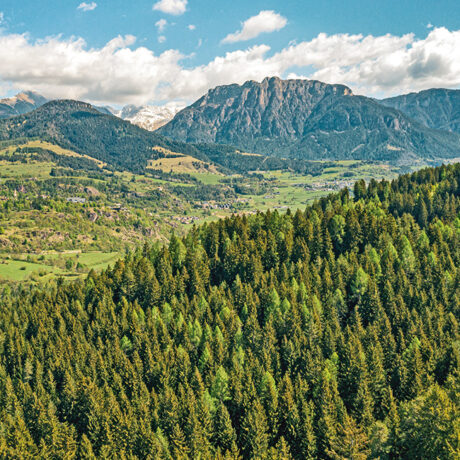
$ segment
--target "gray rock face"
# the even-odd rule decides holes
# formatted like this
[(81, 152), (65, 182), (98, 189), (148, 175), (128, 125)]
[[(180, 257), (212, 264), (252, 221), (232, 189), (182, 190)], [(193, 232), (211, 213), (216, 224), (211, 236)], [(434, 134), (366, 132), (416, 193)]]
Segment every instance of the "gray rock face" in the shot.
[(181, 111), (162, 131), (166, 135), (192, 142), (239, 142), (243, 140), (249, 141), (259, 137), (274, 138), (278, 137), (295, 139), (303, 135), (306, 121), (317, 104), (325, 98), (332, 96), (345, 96), (353, 94), (345, 85), (328, 85), (318, 81), (300, 80), (283, 80), (274, 77), (265, 79), (260, 83), (249, 81), (242, 85), (232, 85), (216, 87), (192, 105)]
[(382, 100), (381, 103), (387, 106), (395, 108), (401, 111), (412, 118), (431, 128), (445, 130), (460, 133), (460, 90), (438, 89), (430, 89), (416, 93), (412, 93)]
[(372, 159), (399, 160), (415, 156), (424, 157), (459, 157), (460, 136), (447, 132), (434, 131), (411, 119), (400, 111), (386, 106), (372, 99), (354, 95), (350, 89), (343, 85), (332, 85), (310, 80), (282, 80), (278, 78), (266, 78), (261, 83), (249, 81), (242, 85), (232, 85), (216, 87), (190, 106), (179, 112), (170, 123), (159, 129), (160, 133), (176, 140), (198, 143), (213, 142), (232, 145), (245, 150), (268, 155), (315, 159)]

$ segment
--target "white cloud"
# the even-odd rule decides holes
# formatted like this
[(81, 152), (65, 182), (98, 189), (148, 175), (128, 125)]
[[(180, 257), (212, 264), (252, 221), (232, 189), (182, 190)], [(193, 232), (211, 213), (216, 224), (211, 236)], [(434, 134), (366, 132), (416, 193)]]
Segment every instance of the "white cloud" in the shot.
[(93, 2), (89, 3), (83, 2), (76, 8), (79, 9), (80, 9), (85, 12), (94, 10), (97, 6), (97, 3)]
[(432, 29), (434, 27), (432, 23), (428, 23), (426, 27), (429, 29)]
[(286, 26), (287, 22), (286, 18), (271, 10), (263, 10), (259, 14), (248, 19), (242, 23), (242, 29), (236, 32), (228, 35), (222, 40), (222, 43), (232, 43), (249, 40), (258, 36), (263, 33), (278, 31)]
[(155, 24), (155, 25), (157, 28), (159, 33), (162, 33), (165, 29), (167, 25), (167, 21), (164, 19), (159, 19)]
[(190, 67), (187, 57), (177, 50), (168, 50), (158, 55), (145, 47), (136, 45), (134, 36), (116, 37), (101, 48), (89, 48), (83, 39), (64, 39), (57, 37), (34, 41), (26, 35), (0, 33), (0, 86), (23, 90), (35, 90), (51, 98), (70, 98), (87, 100), (99, 104), (137, 104), (173, 100), (193, 101), (205, 93), (208, 89), (217, 85), (243, 82), (250, 79), (259, 81), (268, 76), (310, 78), (332, 83), (348, 84), (354, 92), (369, 95), (392, 95), (434, 87), (460, 87), (460, 61), (457, 56), (460, 45), (460, 31), (450, 31), (445, 28), (432, 28), (424, 38), (416, 38), (413, 34), (372, 36), (342, 34), (332, 35), (320, 34), (312, 40), (290, 45), (274, 54), (266, 44), (226, 53), (203, 65)]
[(0, 12), (0, 26), (4, 24), (5, 22), (4, 13), (2, 12)]
[(154, 4), (153, 9), (160, 11), (164, 13), (175, 15), (179, 15), (183, 14), (186, 10), (188, 0), (161, 0)]
[(193, 24), (191, 24), (186, 27), (191, 31), (195, 30), (196, 28), (197, 27)]
[(166, 41), (166, 37), (164, 35), (160, 35), (158, 38), (158, 41), (160, 44), (165, 42)]

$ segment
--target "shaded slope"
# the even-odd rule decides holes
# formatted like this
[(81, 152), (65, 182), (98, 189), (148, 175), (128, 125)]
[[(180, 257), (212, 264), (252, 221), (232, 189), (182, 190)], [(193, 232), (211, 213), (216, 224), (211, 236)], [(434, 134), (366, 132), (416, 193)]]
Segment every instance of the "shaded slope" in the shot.
[(69, 100), (51, 101), (29, 114), (0, 121), (0, 140), (7, 140), (25, 137), (38, 137), (52, 141), (62, 146), (105, 162), (115, 168), (136, 171), (141, 171), (146, 167), (149, 159), (154, 158), (159, 155), (153, 148), (159, 146), (172, 151), (189, 155), (206, 160), (203, 154), (193, 147), (179, 142), (172, 141), (157, 134), (142, 129), (114, 116), (102, 114), (99, 110), (86, 103)]
[(410, 117), (431, 128), (445, 130), (460, 133), (460, 90), (438, 89), (430, 89), (416, 93), (412, 93), (382, 100), (381, 103), (387, 106), (392, 107), (401, 111)]
[(277, 78), (267, 78), (260, 83), (249, 81), (242, 85), (221, 86), (211, 90), (194, 104), (178, 113), (172, 121), (157, 131), (174, 139), (189, 142), (213, 142), (233, 145), (246, 150), (267, 155), (317, 159), (372, 159), (396, 161), (407, 160), (415, 156), (423, 158), (440, 157), (455, 157), (459, 155), (460, 137), (452, 133), (432, 130), (411, 119), (399, 111), (385, 106), (369, 98), (353, 95), (350, 89), (342, 85), (330, 85), (316, 81), (300, 80), (281, 80)]

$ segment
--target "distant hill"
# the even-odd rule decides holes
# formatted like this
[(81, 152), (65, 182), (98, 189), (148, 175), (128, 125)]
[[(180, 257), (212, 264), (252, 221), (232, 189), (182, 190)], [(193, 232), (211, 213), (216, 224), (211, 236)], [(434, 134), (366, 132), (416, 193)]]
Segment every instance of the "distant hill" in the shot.
[[(0, 118), (8, 118), (28, 113), (51, 101), (35, 91), (25, 91), (17, 94), (16, 96), (8, 98), (0, 99)], [(117, 111), (109, 106), (94, 106), (95, 109), (104, 114), (109, 115), (117, 115)]]
[(383, 105), (400, 110), (408, 116), (431, 128), (445, 130), (460, 133), (460, 90), (438, 89), (430, 89), (424, 91), (398, 96), (380, 101)]
[(85, 154), (102, 161), (115, 168), (133, 171), (143, 171), (150, 160), (158, 157), (161, 153), (154, 147), (159, 147), (207, 161), (206, 155), (190, 145), (174, 141), (152, 132), (147, 131), (115, 116), (103, 114), (99, 110), (86, 103), (70, 100), (58, 100), (49, 102), (30, 113), (12, 118), (0, 120), (0, 140), (6, 140), (35, 137), (51, 141), (63, 147), (81, 154)]
[(369, 98), (353, 95), (351, 89), (343, 85), (332, 85), (310, 80), (282, 80), (278, 78), (266, 78), (260, 83), (251, 80), (241, 85), (231, 85), (216, 87), (190, 106), (179, 112), (172, 121), (157, 131), (180, 142), (211, 142), (234, 145), (239, 148), (267, 155), (314, 159), (371, 159), (391, 161), (410, 161), (414, 158), (451, 157), (459, 156), (460, 146), (460, 136), (449, 132), (432, 130), (395, 109), (383, 105)]
[(49, 101), (46, 98), (35, 92), (31, 91), (26, 91), (20, 93), (13, 97), (9, 98), (0, 99), (0, 118), (7, 118), (27, 113), (39, 107)]

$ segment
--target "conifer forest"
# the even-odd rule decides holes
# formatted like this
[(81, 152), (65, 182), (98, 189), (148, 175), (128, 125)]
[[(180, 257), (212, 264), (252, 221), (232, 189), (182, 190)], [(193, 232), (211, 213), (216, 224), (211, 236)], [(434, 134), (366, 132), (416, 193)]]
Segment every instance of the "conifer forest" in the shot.
[(460, 420), (459, 416), (460, 198), (460, 164), (423, 169), (390, 181), (356, 181), (353, 190), (344, 189), (314, 202), (303, 210), (238, 215), (193, 227), (185, 236), (172, 235), (168, 243), (148, 242), (105, 270), (74, 281), (53, 280), (45, 287), (2, 286), (0, 301), (0, 458), (9, 459), (341, 459), (459, 459)]

